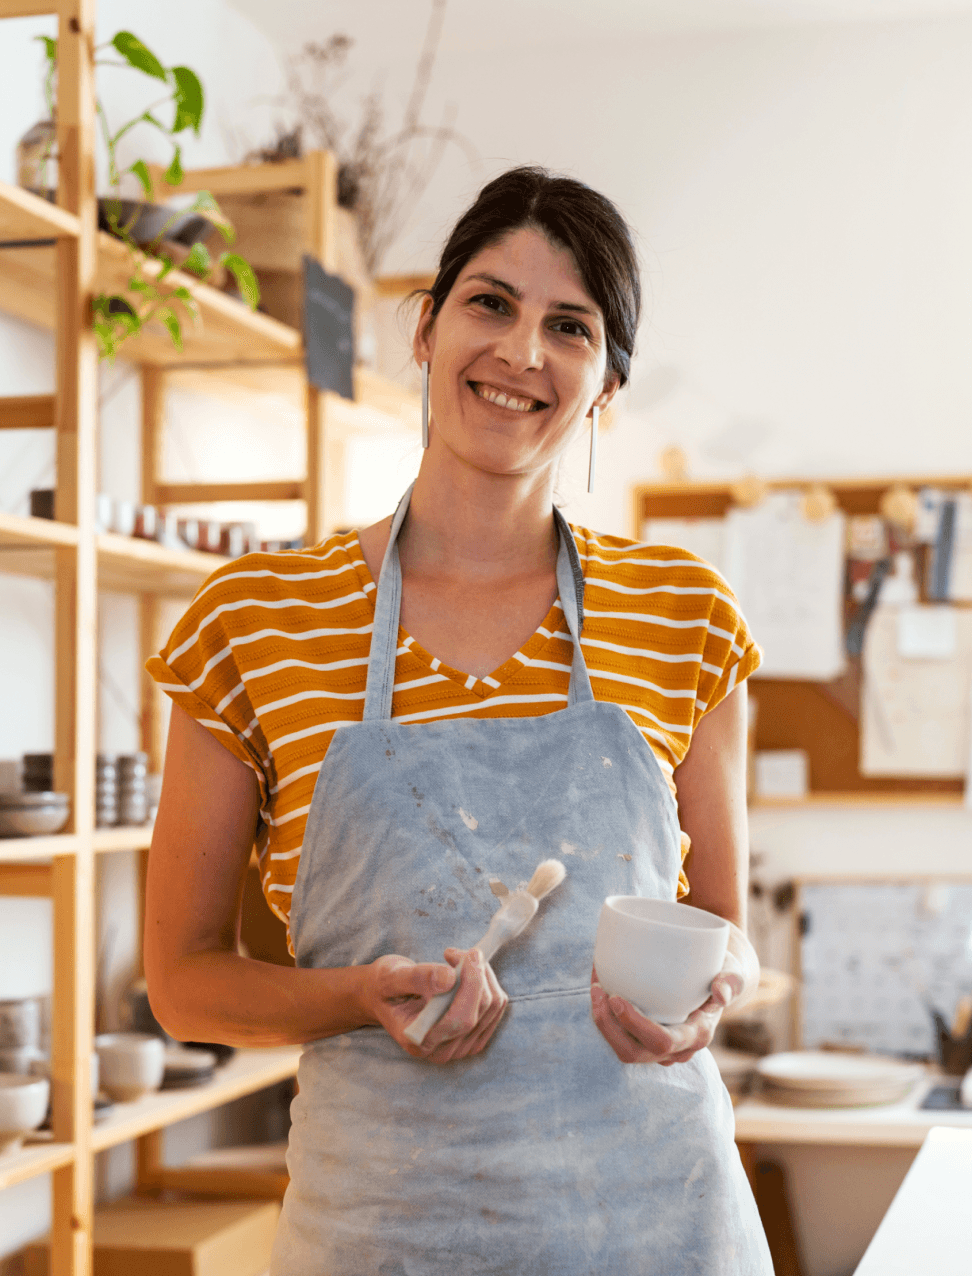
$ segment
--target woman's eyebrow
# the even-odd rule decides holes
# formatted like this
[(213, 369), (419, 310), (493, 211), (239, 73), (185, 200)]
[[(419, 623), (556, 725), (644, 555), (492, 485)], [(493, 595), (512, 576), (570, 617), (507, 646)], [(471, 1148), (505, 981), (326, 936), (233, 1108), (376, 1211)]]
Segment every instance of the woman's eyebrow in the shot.
[[(521, 290), (517, 289), (514, 285), (497, 277), (482, 273), (477, 273), (467, 278), (484, 282), (508, 294), (518, 301), (522, 300), (523, 295)], [(595, 318), (599, 315), (596, 309), (581, 304), (566, 302), (555, 302), (550, 308), (554, 310), (584, 314)]]

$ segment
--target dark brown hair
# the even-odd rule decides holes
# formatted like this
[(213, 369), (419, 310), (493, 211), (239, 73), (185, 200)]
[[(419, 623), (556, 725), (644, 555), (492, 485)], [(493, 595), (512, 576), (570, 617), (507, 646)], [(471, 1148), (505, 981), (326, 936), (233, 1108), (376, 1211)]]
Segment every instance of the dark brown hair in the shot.
[(462, 270), (475, 255), (521, 227), (535, 227), (572, 254), (585, 288), (604, 316), (608, 370), (617, 374), (623, 386), (628, 379), (640, 314), (641, 290), (637, 258), (631, 231), (615, 204), (582, 182), (535, 167), (517, 167), (489, 182), (456, 224), (441, 254), (437, 276), (430, 291), (433, 302), (429, 317), (434, 320)]

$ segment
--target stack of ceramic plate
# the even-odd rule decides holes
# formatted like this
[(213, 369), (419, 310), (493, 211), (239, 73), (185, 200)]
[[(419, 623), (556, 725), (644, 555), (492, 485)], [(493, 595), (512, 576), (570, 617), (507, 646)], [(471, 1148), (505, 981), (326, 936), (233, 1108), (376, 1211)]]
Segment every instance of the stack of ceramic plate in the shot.
[(142, 752), (126, 755), (120, 755), (117, 760), (119, 805), (118, 810), (118, 822), (123, 825), (136, 826), (144, 824), (148, 813), (146, 791), (147, 753)]
[(922, 1074), (920, 1066), (902, 1063), (882, 1056), (819, 1051), (797, 1051), (766, 1056), (757, 1063), (756, 1070), (761, 1079), (763, 1097), (774, 1102), (800, 1107), (841, 1107), (889, 1104), (902, 1100)]
[(212, 1079), (217, 1065), (216, 1055), (209, 1051), (179, 1046), (168, 1046), (165, 1052), (165, 1071), (161, 1089), (185, 1088), (203, 1084)]
[(0, 837), (18, 837), (55, 834), (67, 824), (70, 813), (69, 795), (62, 793), (47, 791), (0, 793)]

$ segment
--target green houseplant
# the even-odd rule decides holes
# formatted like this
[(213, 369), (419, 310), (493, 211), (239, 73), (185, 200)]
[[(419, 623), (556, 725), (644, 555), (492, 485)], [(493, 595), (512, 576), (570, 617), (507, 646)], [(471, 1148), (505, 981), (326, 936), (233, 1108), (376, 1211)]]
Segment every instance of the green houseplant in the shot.
[[(123, 138), (140, 124), (155, 129), (165, 137), (172, 149), (164, 181), (177, 187), (183, 179), (181, 136), (189, 131), (199, 136), (205, 104), (204, 90), (198, 76), (187, 66), (166, 67), (132, 32), (121, 31), (95, 52), (100, 55), (110, 48), (121, 60), (96, 57), (96, 65), (133, 69), (164, 87), (164, 94), (136, 116), (113, 130), (100, 97), (96, 101), (97, 115), (108, 160), (108, 178), (112, 196), (100, 204), (108, 229), (128, 247), (132, 269), (124, 293), (100, 294), (94, 300), (94, 330), (101, 356), (112, 362), (125, 340), (153, 321), (164, 324), (176, 348), (182, 349), (182, 326), (186, 319), (195, 320), (198, 312), (194, 296), (185, 285), (161, 287), (177, 263), (165, 246), (167, 233), (190, 216), (201, 217), (214, 226), (228, 245), (234, 240), (234, 229), (209, 191), (198, 192), (188, 207), (175, 211), (163, 209), (148, 237), (136, 234), (152, 205), (153, 183), (147, 163), (141, 158), (119, 169), (118, 148)], [(259, 302), (259, 288), (251, 265), (238, 253), (223, 251), (215, 260), (233, 275), (242, 299), (254, 310)], [(205, 280), (211, 276), (215, 262), (204, 242), (196, 240), (179, 268)], [(54, 111), (54, 83), (57, 66), (57, 40), (40, 36), (46, 55), (45, 98), (53, 119)], [(130, 173), (137, 181), (143, 194), (143, 201), (122, 200), (120, 192), (122, 181)]]

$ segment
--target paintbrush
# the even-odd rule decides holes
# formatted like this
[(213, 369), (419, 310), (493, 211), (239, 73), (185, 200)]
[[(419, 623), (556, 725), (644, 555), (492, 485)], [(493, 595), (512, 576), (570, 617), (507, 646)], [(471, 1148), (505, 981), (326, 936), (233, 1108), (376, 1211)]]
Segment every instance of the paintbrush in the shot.
[[(486, 934), (474, 946), (488, 962), (502, 945), (521, 934), (537, 912), (539, 901), (556, 888), (565, 878), (566, 870), (562, 862), (552, 859), (541, 862), (526, 886), (504, 894), (500, 908), (493, 916)], [(459, 986), (458, 976), (454, 988), (445, 993), (432, 997), (422, 1010), (404, 1031), (405, 1037), (416, 1045), (421, 1045), (429, 1031), (441, 1018), (452, 1001)]]

